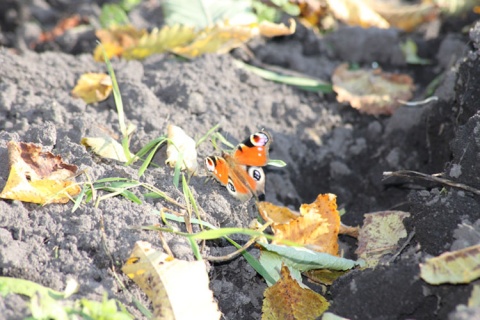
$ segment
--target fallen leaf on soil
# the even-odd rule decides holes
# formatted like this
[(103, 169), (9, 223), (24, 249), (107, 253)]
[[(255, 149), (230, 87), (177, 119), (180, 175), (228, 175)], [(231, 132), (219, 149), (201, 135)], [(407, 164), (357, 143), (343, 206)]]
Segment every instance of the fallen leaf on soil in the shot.
[(108, 98), (112, 90), (112, 81), (109, 75), (101, 73), (86, 73), (81, 76), (77, 82), (77, 84), (72, 91), (72, 95), (76, 97), (81, 98), (84, 102), (88, 104), (102, 101)]
[(430, 284), (440, 284), (449, 283), (454, 284), (465, 283), (469, 283), (480, 277), (480, 244), (455, 251), (443, 253), (439, 256), (429, 259), (424, 263), (420, 264), (421, 278)]
[(172, 48), (171, 51), (175, 53), (189, 58), (193, 58), (206, 53), (214, 53), (223, 54), (242, 45), (257, 35), (263, 35), (269, 37), (284, 35), (290, 35), (294, 33), (296, 26), (294, 20), (290, 19), (290, 28), (282, 24), (275, 24), (268, 22), (254, 23), (246, 25), (231, 25), (227, 22), (221, 23), (217, 23), (214, 27), (203, 29), (189, 45)]
[(438, 18), (439, 11), (435, 4), (428, 2), (417, 4), (404, 4), (399, 1), (363, 0), (327, 0), (329, 8), (336, 18), (350, 25), (357, 25), (366, 28), (372, 27), (383, 28), (395, 27), (408, 32), (415, 30), (421, 24)]
[(0, 194), (1, 198), (41, 204), (54, 203), (67, 203), (71, 197), (77, 195), (82, 190), (74, 182), (66, 179), (72, 178), (77, 172), (77, 166), (64, 163), (60, 156), (56, 156), (49, 152), (41, 152), (42, 147), (32, 143), (28, 143), (9, 141), (8, 147), (10, 171), (7, 183)]
[[(126, 48), (132, 47), (137, 44), (142, 37), (149, 33), (143, 29), (140, 30), (130, 25), (124, 26), (113, 26), (107, 29), (103, 29), (97, 30), (95, 34), (100, 41), (104, 48), (107, 56), (109, 58), (121, 56)], [(94, 60), (100, 62), (104, 61), (102, 46), (98, 44), (94, 51)]]
[(92, 149), (92, 151), (101, 157), (115, 160), (119, 161), (123, 163), (127, 162), (127, 157), (126, 159), (125, 153), (121, 144), (114, 139), (110, 137), (85, 137), (81, 139), (81, 144), (87, 147)]
[[(171, 26), (165, 26), (161, 29), (154, 29), (150, 34), (143, 30), (138, 30), (131, 26), (115, 27), (99, 30), (95, 33), (104, 47), (108, 57), (121, 56), (127, 59), (143, 59), (151, 55), (169, 51), (189, 58), (193, 58), (206, 53), (215, 53), (222, 54), (242, 45), (257, 35), (269, 37), (294, 34), (296, 27), (295, 21), (291, 18), (289, 26), (269, 22), (253, 23), (243, 25), (231, 24), (227, 21), (223, 22), (218, 22), (213, 26), (198, 31), (192, 27), (177, 25)], [(94, 60), (103, 62), (102, 45), (98, 45), (94, 53)]]
[(173, 319), (177, 320), (192, 319), (220, 319), (221, 315), (214, 300), (212, 292), (209, 288), (209, 280), (204, 261), (185, 261), (176, 259), (162, 252), (153, 249), (150, 243), (138, 240), (129, 258), (121, 270), (138, 285), (147, 295), (152, 302), (155, 319)]
[(332, 194), (320, 194), (312, 204), (303, 204), (300, 208), (300, 216), (284, 224), (275, 224), (271, 226), (277, 240), (272, 243), (281, 243), (282, 238), (300, 244), (307, 245), (314, 250), (327, 253), (334, 255), (338, 255), (338, 234), (340, 226), (340, 216), (337, 210), (336, 196)]
[(177, 126), (169, 124), (167, 128), (167, 136), (169, 140), (166, 152), (167, 152), (167, 160), (164, 162), (174, 168), (181, 157), (182, 162), (180, 166), (181, 171), (187, 169), (191, 173), (196, 173), (198, 165), (197, 158), (196, 143), (191, 137), (186, 134), (184, 130)]
[(371, 70), (348, 70), (348, 64), (344, 63), (337, 67), (332, 76), (333, 89), (337, 94), (337, 102), (348, 102), (352, 107), (357, 109), (361, 112), (374, 115), (379, 115), (383, 114), (390, 115), (401, 105), (399, 100), (408, 101), (412, 96), (414, 88), (413, 79), (409, 76), (405, 74), (398, 74), (386, 73), (379, 69)]
[(76, 27), (89, 21), (85, 18), (84, 18), (77, 14), (73, 15), (60, 20), (52, 30), (48, 31), (42, 32), (36, 42), (32, 44), (32, 50), (39, 44), (45, 42), (49, 42), (54, 40), (63, 34), (68, 30)]
[(281, 207), (265, 201), (260, 201), (262, 202), (257, 202), (257, 207), (259, 211), (261, 217), (266, 221), (271, 221), (276, 224), (283, 224), (288, 223), (292, 220), (300, 216), (300, 213), (292, 211), (286, 207)]
[(262, 310), (262, 320), (275, 320), (294, 319), (298, 320), (309, 319), (315, 319), (328, 309), (329, 305), (328, 301), (321, 295), (309, 289), (303, 288), (291, 276), (288, 268), (284, 265), (281, 270), (281, 279), (275, 284), (264, 291), (264, 300)]
[(479, 284), (475, 284), (473, 287), (470, 297), (468, 301), (468, 307), (480, 307), (480, 286)]
[(327, 285), (332, 285), (335, 280), (346, 273), (346, 271), (340, 271), (325, 269), (317, 269), (315, 270), (311, 270), (304, 272), (305, 276), (313, 282), (320, 284)]
[(365, 214), (364, 223), (360, 230), (358, 240), (358, 247), (355, 252), (358, 256), (366, 261), (366, 267), (375, 267), (379, 262), (383, 255), (394, 253), (398, 248), (398, 241), (408, 235), (403, 224), (403, 220), (411, 215), (409, 213), (400, 211), (383, 211), (380, 212)]

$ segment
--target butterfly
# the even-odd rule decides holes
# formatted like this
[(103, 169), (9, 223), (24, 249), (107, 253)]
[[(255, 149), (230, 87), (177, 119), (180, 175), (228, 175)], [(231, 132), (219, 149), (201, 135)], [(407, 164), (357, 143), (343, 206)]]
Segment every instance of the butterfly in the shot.
[(205, 159), (207, 171), (217, 179), (221, 184), (225, 186), (230, 194), (241, 201), (245, 201), (253, 197), (260, 199), (264, 199), (265, 175), (262, 166), (266, 166), (269, 159), (268, 155), (269, 149), (272, 139), (269, 133), (263, 130), (253, 134), (237, 146), (231, 154), (225, 152), (220, 156), (210, 156)]

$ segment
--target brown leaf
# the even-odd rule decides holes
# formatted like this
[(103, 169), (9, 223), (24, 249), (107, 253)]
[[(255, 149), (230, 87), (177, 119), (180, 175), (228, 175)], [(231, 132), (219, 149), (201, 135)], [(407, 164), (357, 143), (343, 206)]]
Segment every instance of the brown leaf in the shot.
[(108, 29), (101, 29), (96, 31), (96, 35), (99, 39), (101, 43), (95, 48), (94, 55), (95, 61), (103, 62), (104, 60), (102, 50), (102, 44), (109, 59), (116, 56), (122, 56), (125, 49), (135, 46), (143, 36), (147, 34), (147, 31), (143, 29), (140, 30), (130, 25), (125, 26), (113, 26)]
[(333, 89), (337, 94), (337, 102), (348, 102), (353, 107), (364, 113), (375, 115), (385, 114), (390, 116), (400, 105), (399, 100), (408, 100), (412, 97), (414, 88), (413, 79), (409, 76), (405, 74), (396, 74), (384, 72), (378, 69), (372, 70), (348, 70), (348, 64), (344, 63), (337, 67), (332, 76)]
[(36, 42), (32, 44), (32, 50), (39, 44), (45, 42), (49, 42), (55, 40), (59, 36), (63, 34), (68, 30), (76, 27), (80, 25), (88, 22), (88, 19), (84, 18), (77, 14), (71, 16), (63, 19), (59, 21), (53, 29), (49, 31), (42, 32)]
[(309, 289), (303, 288), (291, 277), (288, 267), (283, 266), (281, 270), (281, 279), (272, 286), (266, 289), (264, 293), (264, 300), (262, 310), (262, 320), (275, 320), (294, 319), (298, 320), (309, 319), (316, 319), (328, 309), (329, 305), (328, 301), (321, 295)]
[(31, 202), (40, 204), (53, 203), (64, 203), (68, 202), (71, 196), (77, 195), (80, 191), (80, 187), (67, 179), (73, 177), (77, 171), (77, 166), (64, 163), (60, 156), (56, 156), (49, 152), (42, 152), (41, 147), (32, 143), (28, 143), (9, 141), (8, 147), (10, 170), (8, 180), (3, 190), (0, 194), (1, 198)]
[(340, 217), (337, 209), (336, 196), (332, 194), (322, 194), (317, 197), (315, 202), (311, 204), (303, 204), (300, 208), (300, 216), (287, 223), (272, 225), (272, 229), (277, 240), (272, 243), (281, 243), (281, 239), (289, 240), (300, 244), (305, 245), (314, 250), (327, 253), (338, 256), (338, 236), (340, 225)]

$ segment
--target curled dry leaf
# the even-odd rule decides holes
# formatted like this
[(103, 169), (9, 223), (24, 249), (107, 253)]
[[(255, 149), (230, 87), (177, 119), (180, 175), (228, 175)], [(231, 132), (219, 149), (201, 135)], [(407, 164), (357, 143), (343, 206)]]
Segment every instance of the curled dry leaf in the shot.
[(465, 283), (469, 283), (480, 277), (480, 244), (455, 251), (443, 253), (440, 256), (429, 259), (424, 263), (420, 265), (421, 274), (420, 275), (422, 279), (431, 284), (440, 284), (449, 283), (454, 284)]
[(122, 145), (114, 139), (110, 137), (85, 137), (81, 139), (81, 144), (92, 149), (92, 151), (101, 157), (116, 160), (124, 163), (128, 161), (125, 155)]
[(320, 194), (312, 204), (303, 204), (300, 208), (300, 216), (295, 218), (284, 224), (275, 224), (271, 226), (277, 240), (272, 243), (281, 243), (281, 239), (292, 241), (301, 244), (306, 245), (313, 250), (327, 253), (338, 256), (338, 236), (340, 225), (340, 216), (337, 210), (336, 197), (334, 194)]
[(360, 230), (358, 238), (358, 247), (355, 252), (358, 256), (366, 261), (366, 267), (375, 267), (379, 262), (382, 256), (393, 253), (398, 249), (398, 243), (400, 239), (407, 237), (407, 233), (402, 221), (411, 215), (407, 212), (399, 211), (383, 211), (373, 213), (365, 214), (364, 223)]
[(96, 35), (102, 45), (98, 44), (94, 51), (94, 60), (100, 62), (104, 62), (102, 46), (104, 47), (106, 54), (109, 59), (116, 56), (122, 56), (125, 49), (136, 45), (143, 36), (147, 34), (147, 31), (143, 29), (138, 29), (130, 25), (124, 26), (113, 26), (107, 29), (101, 29), (96, 31)]
[(30, 202), (39, 204), (56, 203), (65, 203), (69, 201), (70, 197), (77, 195), (80, 191), (80, 187), (68, 179), (73, 177), (77, 171), (77, 166), (65, 163), (60, 156), (56, 156), (49, 152), (41, 152), (42, 147), (32, 143), (28, 143), (9, 141), (8, 147), (10, 170), (9, 176), (6, 184), (3, 190), (0, 194), (1, 198)]
[(281, 207), (265, 201), (260, 201), (262, 202), (257, 202), (257, 207), (259, 211), (261, 217), (266, 221), (271, 221), (275, 224), (283, 224), (287, 223), (296, 218), (300, 216), (300, 213), (292, 211), (286, 207)]
[(154, 319), (172, 319), (179, 320), (202, 319), (220, 319), (221, 315), (214, 300), (212, 292), (209, 288), (209, 281), (205, 263), (201, 261), (185, 261), (176, 259), (152, 248), (150, 242), (138, 241), (135, 245), (129, 258), (121, 270), (138, 285), (147, 295), (152, 302)]
[(400, 105), (399, 100), (407, 101), (412, 97), (412, 93), (414, 89), (413, 79), (409, 76), (405, 74), (395, 74), (383, 72), (379, 69), (371, 70), (348, 70), (348, 64), (345, 63), (336, 68), (332, 76), (333, 89), (337, 94), (337, 102), (348, 102), (353, 107), (364, 113), (375, 115), (379, 115), (383, 114), (388, 115), (392, 114)]
[(81, 76), (77, 82), (77, 84), (71, 92), (73, 96), (80, 98), (88, 104), (102, 101), (108, 98), (112, 90), (112, 81), (109, 75), (101, 73), (86, 73)]
[(272, 286), (266, 289), (264, 293), (264, 300), (262, 310), (262, 320), (276, 320), (293, 319), (300, 320), (317, 318), (328, 309), (329, 305), (328, 301), (321, 295), (309, 289), (301, 287), (296, 280), (294, 280), (290, 274), (288, 267), (283, 266), (281, 270), (281, 279)]
[(169, 124), (167, 128), (167, 136), (169, 140), (167, 148), (167, 160), (164, 162), (174, 168), (180, 157), (182, 162), (181, 166), (181, 170), (187, 169), (191, 173), (195, 173), (198, 167), (196, 145), (195, 141), (184, 132), (180, 127)]

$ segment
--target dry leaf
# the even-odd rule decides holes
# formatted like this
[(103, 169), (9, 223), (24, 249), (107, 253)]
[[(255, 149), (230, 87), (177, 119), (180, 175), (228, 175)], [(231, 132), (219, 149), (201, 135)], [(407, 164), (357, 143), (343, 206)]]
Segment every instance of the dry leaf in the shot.
[(272, 229), (277, 240), (272, 243), (281, 243), (281, 239), (289, 240), (300, 244), (307, 245), (310, 249), (338, 256), (338, 236), (340, 225), (340, 217), (337, 209), (336, 196), (332, 194), (322, 194), (317, 197), (315, 202), (311, 204), (303, 204), (300, 208), (300, 216), (287, 223), (272, 225)]
[(366, 261), (366, 267), (375, 267), (379, 262), (383, 255), (394, 253), (398, 248), (398, 241), (408, 235), (403, 224), (403, 220), (411, 215), (409, 213), (400, 211), (385, 211), (373, 213), (365, 214), (364, 223), (359, 233), (358, 242), (358, 247), (355, 252), (358, 256)]
[(257, 207), (262, 218), (266, 221), (272, 221), (276, 224), (285, 224), (296, 218), (300, 216), (300, 213), (291, 211), (287, 207), (283, 207), (277, 206), (269, 202), (263, 201), (257, 203)]
[(338, 270), (320, 269), (316, 269), (314, 270), (309, 270), (305, 272), (304, 273), (305, 276), (314, 283), (326, 285), (332, 285), (334, 281), (340, 277), (341, 276), (348, 272), (349, 271)]
[(85, 137), (81, 139), (81, 144), (92, 149), (92, 151), (101, 157), (116, 160), (124, 163), (128, 161), (125, 155), (122, 145), (112, 138), (110, 137)]
[(102, 44), (109, 59), (116, 56), (122, 56), (125, 49), (136, 45), (142, 37), (146, 35), (147, 31), (143, 29), (140, 30), (130, 25), (125, 26), (113, 26), (108, 29), (101, 29), (96, 31), (96, 35), (99, 39), (101, 43), (95, 48), (94, 55), (94, 60), (100, 62), (104, 61), (102, 48)]
[(195, 173), (198, 167), (196, 145), (195, 141), (184, 132), (184, 130), (179, 127), (169, 124), (167, 128), (167, 136), (169, 140), (166, 152), (167, 152), (167, 159), (165, 163), (170, 165), (170, 167), (174, 167), (181, 156), (182, 165), (181, 163), (180, 168), (182, 170), (186, 169), (191, 173)]
[(400, 105), (399, 100), (407, 101), (412, 97), (412, 93), (414, 89), (413, 79), (409, 76), (405, 74), (395, 74), (383, 72), (379, 69), (371, 70), (348, 70), (348, 64), (345, 63), (336, 68), (332, 76), (333, 89), (337, 94), (337, 102), (348, 102), (353, 107), (364, 113), (375, 115), (385, 114), (390, 116)]
[(84, 73), (79, 79), (76, 86), (71, 92), (73, 96), (80, 98), (88, 104), (102, 101), (108, 98), (112, 90), (112, 81), (109, 75), (101, 73)]
[(424, 263), (420, 264), (421, 278), (430, 284), (440, 284), (449, 283), (454, 284), (465, 283), (469, 283), (480, 277), (480, 244), (455, 251), (443, 253), (440, 256), (429, 259)]
[(221, 315), (214, 300), (212, 292), (209, 288), (209, 280), (204, 261), (185, 261), (176, 259), (162, 252), (154, 250), (149, 242), (137, 241), (130, 257), (122, 267), (122, 271), (138, 285), (147, 295), (152, 302), (154, 319), (171, 319), (180, 320), (203, 319), (220, 319)]
[(384, 28), (395, 27), (410, 32), (414, 30), (420, 25), (424, 23), (438, 18), (439, 10), (435, 4), (427, 1), (419, 4), (405, 4), (399, 1), (369, 0), (327, 0), (328, 5), (334, 16), (345, 23), (351, 25), (357, 25), (366, 28), (371, 27)]
[(49, 152), (42, 152), (41, 147), (32, 143), (28, 143), (9, 141), (8, 147), (10, 171), (8, 180), (3, 190), (0, 194), (1, 198), (41, 204), (54, 203), (67, 203), (71, 197), (76, 195), (81, 191), (80, 187), (72, 181), (67, 180), (75, 175), (77, 171), (77, 166), (64, 163), (60, 156), (56, 156)]
[(68, 30), (76, 27), (80, 25), (88, 22), (88, 19), (84, 18), (77, 14), (73, 15), (60, 20), (52, 30), (41, 33), (37, 41), (30, 46), (34, 49), (38, 44), (45, 42), (49, 42), (55, 40), (59, 36), (63, 34)]
[(263, 36), (267, 37), (271, 37), (291, 35), (295, 32), (296, 28), (296, 23), (294, 19), (290, 18), (289, 21), (290, 26), (286, 26), (284, 23), (278, 24), (267, 21), (263, 21), (258, 25), (259, 33)]
[(352, 0), (326, 0), (329, 7), (333, 14), (337, 19), (342, 21), (347, 24), (352, 25), (357, 25), (366, 28), (370, 27), (385, 28), (389, 28), (390, 26), (386, 20), (364, 3), (366, 1)]
[(329, 308), (329, 302), (321, 295), (309, 289), (303, 288), (291, 276), (288, 267), (283, 266), (281, 270), (281, 279), (272, 286), (266, 289), (264, 293), (264, 300), (262, 310), (262, 320), (277, 320), (294, 319), (298, 320), (309, 319), (316, 319)]

